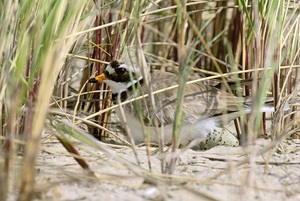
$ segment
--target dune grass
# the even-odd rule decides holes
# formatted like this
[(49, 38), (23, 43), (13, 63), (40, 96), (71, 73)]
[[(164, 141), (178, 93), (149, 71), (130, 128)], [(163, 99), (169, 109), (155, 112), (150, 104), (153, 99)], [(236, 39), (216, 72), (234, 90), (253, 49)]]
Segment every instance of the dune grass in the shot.
[[(91, 134), (102, 141), (114, 133), (109, 123), (112, 109), (118, 106), (112, 106), (108, 86), (86, 84), (89, 78), (102, 72), (104, 67), (113, 59), (122, 59), (130, 62), (137, 61), (141, 66), (181, 73), (178, 91), (182, 94), (190, 73), (196, 71), (207, 78), (199, 78), (196, 82), (217, 78), (224, 81), (236, 81), (237, 93), (242, 96), (252, 96), (254, 101), (252, 106), (254, 110), (247, 119), (247, 126), (241, 125), (241, 135), (247, 135), (249, 158), (245, 163), (254, 164), (256, 156), (261, 154), (252, 142), (263, 133), (261, 128), (265, 118), (259, 114), (259, 108), (264, 104), (266, 97), (273, 97), (275, 111), (270, 135), (273, 141), (268, 148), (268, 151), (299, 130), (298, 121), (297, 104), (299, 85), (299, 3), (290, 0), (252, 1), (151, 1), (140, 0), (136, 1), (96, 1), (63, 0), (35, 1), (23, 0), (21, 1), (5, 1), (0, 4), (1, 29), (0, 58), (1, 69), (0, 82), (1, 87), (0, 98), (1, 149), (0, 160), (0, 200), (7, 200), (11, 186), (17, 186), (18, 200), (32, 200), (34, 195), (35, 161), (39, 152), (40, 141), (43, 134), (52, 128), (64, 146), (72, 153), (78, 156), (76, 146), (68, 139), (71, 136), (112, 156), (120, 163), (141, 176), (149, 175), (124, 159), (118, 158), (111, 149), (78, 129), (80, 125), (87, 125)], [(177, 135), (180, 124), (181, 102), (178, 101), (174, 134), (173, 153), (178, 149)], [(176, 158), (169, 164), (162, 160), (162, 172), (167, 169), (172, 173), (176, 167)], [(252, 84), (242, 88), (239, 80), (253, 78)], [(88, 171), (92, 171), (84, 160), (79, 159), (79, 164)], [(19, 181), (13, 180), (16, 167), (19, 171)], [(254, 176), (249, 170), (249, 183), (253, 182)], [(18, 165), (18, 152), (22, 155), (21, 166)], [(164, 153), (165, 149), (161, 143), (159, 152)]]

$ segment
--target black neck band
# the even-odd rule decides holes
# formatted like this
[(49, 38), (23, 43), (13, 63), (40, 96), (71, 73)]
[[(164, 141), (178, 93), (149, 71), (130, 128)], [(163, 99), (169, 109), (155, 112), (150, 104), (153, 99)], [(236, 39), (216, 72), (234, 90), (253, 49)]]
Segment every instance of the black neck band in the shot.
[[(143, 83), (143, 78), (138, 81), (140, 82), (133, 83), (135, 84), (129, 86), (126, 91), (121, 92), (120, 97), (121, 95), (120, 99), (122, 103), (124, 101), (128, 98), (127, 91), (132, 91), (133, 89), (133, 85), (136, 90), (138, 88), (138, 84), (142, 85)], [(113, 93), (112, 95), (112, 99), (114, 104), (117, 104), (118, 100), (118, 93)]]

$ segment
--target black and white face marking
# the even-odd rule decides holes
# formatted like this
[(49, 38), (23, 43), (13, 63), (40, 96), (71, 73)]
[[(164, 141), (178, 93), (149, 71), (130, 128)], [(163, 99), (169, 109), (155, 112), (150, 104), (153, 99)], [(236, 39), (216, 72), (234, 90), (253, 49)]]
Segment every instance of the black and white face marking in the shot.
[(109, 85), (112, 91), (112, 93), (118, 93), (123, 91), (127, 91), (132, 85), (142, 80), (142, 78), (140, 70), (131, 66), (129, 66), (124, 63), (120, 63), (117, 61), (112, 61), (106, 68), (104, 74), (107, 79), (102, 82), (104, 82)]

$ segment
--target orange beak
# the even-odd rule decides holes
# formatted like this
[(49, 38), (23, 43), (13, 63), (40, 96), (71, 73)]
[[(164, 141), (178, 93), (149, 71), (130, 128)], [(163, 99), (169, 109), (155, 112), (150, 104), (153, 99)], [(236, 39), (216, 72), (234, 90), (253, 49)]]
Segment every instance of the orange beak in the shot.
[(103, 81), (108, 79), (105, 75), (104, 73), (103, 73), (99, 75), (94, 78), (92, 78), (88, 81), (91, 83), (98, 83), (96, 82), (101, 83), (103, 82)]

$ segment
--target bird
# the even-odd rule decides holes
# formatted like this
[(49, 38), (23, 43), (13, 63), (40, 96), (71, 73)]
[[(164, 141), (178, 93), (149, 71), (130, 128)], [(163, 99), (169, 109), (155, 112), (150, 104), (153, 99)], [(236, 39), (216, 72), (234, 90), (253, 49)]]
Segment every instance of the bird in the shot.
[[(228, 92), (208, 83), (198, 82), (186, 85), (184, 93), (184, 101), (182, 106), (181, 127), (179, 134), (179, 140), (181, 145), (185, 145), (194, 140), (199, 140), (198, 149), (209, 149), (218, 145), (238, 146), (239, 142), (234, 133), (226, 129), (224, 126), (244, 113), (248, 113), (252, 110), (246, 106), (247, 99), (235, 96)], [(175, 88), (163, 91), (154, 95), (154, 105), (149, 98), (143, 98), (124, 105), (117, 108), (116, 112), (123, 126), (129, 128), (130, 136), (134, 139), (135, 143), (143, 143), (149, 138), (151, 143), (158, 143), (162, 139), (165, 144), (171, 144), (173, 135), (173, 125), (175, 118), (176, 107), (178, 95), (177, 93), (178, 89)], [(105, 68), (103, 73), (90, 79), (89, 83), (105, 83), (109, 86), (112, 93), (112, 100), (114, 104), (118, 104), (127, 100), (131, 100), (142, 95), (148, 94), (149, 89), (144, 82), (144, 78), (141, 69), (133, 65), (129, 65), (124, 61), (112, 60)], [(153, 91), (161, 90), (171, 86), (177, 85), (179, 81), (178, 75), (168, 72), (157, 70), (151, 70), (149, 83)], [(240, 109), (241, 104), (245, 108), (242, 113)], [(126, 119), (122, 118), (122, 111), (124, 112)]]

